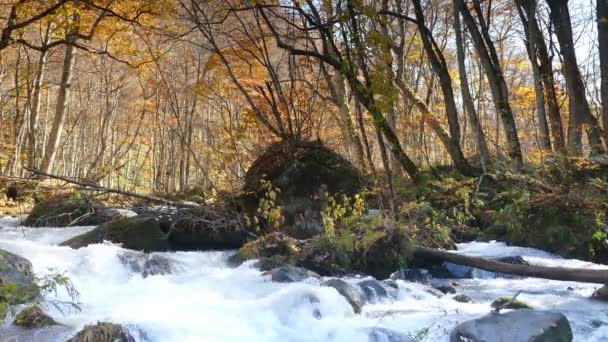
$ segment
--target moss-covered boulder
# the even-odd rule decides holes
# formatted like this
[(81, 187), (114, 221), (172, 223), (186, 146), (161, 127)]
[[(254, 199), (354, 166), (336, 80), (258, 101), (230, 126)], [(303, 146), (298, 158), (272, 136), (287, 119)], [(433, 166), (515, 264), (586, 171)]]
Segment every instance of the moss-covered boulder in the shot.
[(17, 314), (12, 324), (19, 326), (27, 328), (39, 328), (52, 325), (56, 325), (58, 324), (53, 318), (48, 315), (37, 305), (33, 305), (27, 307)]
[(24, 222), (24, 226), (38, 227), (49, 226), (58, 227), (62, 227), (74, 225), (98, 225), (121, 216), (116, 212), (107, 208), (99, 201), (93, 198), (83, 198), (76, 194), (63, 194), (55, 196), (36, 204)]
[(595, 290), (592, 295), (592, 299), (598, 300), (601, 301), (608, 302), (608, 285), (605, 285)]
[(258, 261), (256, 266), (265, 271), (285, 265), (292, 265), (297, 263), (301, 256), (302, 250), (305, 242), (288, 236), (279, 232), (274, 232), (252, 241), (248, 242), (239, 249), (238, 253), (231, 258), (231, 262), (235, 264), (243, 263), (243, 261), (257, 259)]
[(67, 341), (65, 342), (135, 342), (135, 338), (131, 335), (127, 329), (119, 325), (105, 322), (98, 322), (97, 324), (85, 326), (81, 331)]
[(523, 301), (515, 299), (514, 301), (512, 297), (500, 297), (492, 302), (490, 306), (495, 309), (499, 308), (502, 309), (533, 309), (533, 307)]
[(39, 289), (35, 281), (31, 263), (26, 259), (22, 257), (0, 249), (0, 320), (4, 318), (8, 310), (9, 306), (26, 303), (34, 299), (39, 296)]
[(123, 245), (124, 248), (148, 252), (169, 250), (170, 246), (167, 237), (168, 229), (163, 226), (156, 218), (135, 216), (134, 217), (122, 218), (107, 222), (92, 230), (84, 234), (77, 236), (62, 243), (61, 246), (68, 246), (74, 248), (80, 248), (85, 247), (91, 244), (102, 243), (104, 240)]
[(347, 160), (319, 142), (289, 141), (283, 141), (270, 145), (267, 149), (251, 166), (248, 170), (245, 177), (244, 191), (245, 195), (239, 201), (242, 206), (242, 210), (250, 217), (255, 217), (263, 230), (270, 231), (275, 229), (277, 224), (267, 220), (259, 215), (258, 208), (269, 191), (268, 187), (263, 186), (264, 182), (270, 182), (273, 194), (271, 198), (272, 206), (280, 207), (281, 217), (279, 224), (284, 232), (297, 238), (309, 238), (322, 232), (323, 228), (321, 212), (327, 205), (329, 196), (341, 194), (351, 197), (362, 191), (365, 183), (364, 178), (358, 170)]

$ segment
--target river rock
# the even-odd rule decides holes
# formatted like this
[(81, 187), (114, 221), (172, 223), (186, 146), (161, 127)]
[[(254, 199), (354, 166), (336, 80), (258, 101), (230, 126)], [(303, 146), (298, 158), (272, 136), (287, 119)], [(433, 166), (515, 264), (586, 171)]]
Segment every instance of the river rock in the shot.
[(390, 275), (390, 279), (397, 279), (424, 284), (431, 284), (432, 277), (428, 270), (424, 269), (409, 269), (405, 268), (397, 271)]
[(128, 267), (134, 272), (141, 273), (144, 278), (149, 276), (171, 274), (174, 267), (173, 263), (170, 259), (163, 255), (154, 253), (149, 254), (127, 251), (118, 256), (122, 264), (126, 265)]
[(605, 285), (595, 290), (592, 295), (592, 299), (608, 302), (608, 285)]
[(20, 312), (16, 316), (13, 322), (14, 325), (20, 326), (26, 328), (39, 328), (58, 324), (53, 318), (48, 315), (37, 305), (33, 305), (25, 308)]
[(81, 331), (67, 341), (65, 342), (136, 342), (135, 338), (131, 335), (127, 329), (119, 325), (105, 322), (98, 322), (97, 324), (85, 326)]
[(533, 307), (523, 301), (517, 299), (513, 300), (513, 297), (500, 297), (492, 302), (490, 306), (495, 309), (499, 308), (502, 309), (533, 309)]
[[(1, 249), (0, 250), (0, 285), (16, 285), (17, 289), (15, 293), (8, 304), (11, 305), (24, 303), (32, 300), (39, 295), (39, 289), (36, 285), (34, 275), (32, 271), (32, 265), (30, 261), (22, 257)], [(0, 316), (3, 317), (6, 312), (2, 308), (6, 300), (0, 297)]]
[(472, 299), (468, 296), (463, 294), (459, 294), (452, 297), (455, 301), (462, 303), (472, 303)]
[(320, 278), (320, 276), (316, 273), (303, 268), (298, 267), (291, 265), (286, 265), (270, 270), (264, 274), (271, 276), (272, 281), (276, 282), (285, 283), (297, 282), (302, 281), (309, 278)]
[(452, 332), (450, 336), (450, 342), (461, 342), (465, 341), (470, 342), (571, 342), (573, 339), (573, 335), (569, 321), (563, 313), (548, 311), (520, 310), (499, 314), (490, 314), (480, 318), (464, 322), (458, 325)]
[(166, 229), (155, 218), (135, 216), (131, 217), (122, 218), (105, 223), (94, 229), (84, 234), (77, 236), (62, 243), (61, 246), (68, 246), (74, 248), (80, 248), (85, 247), (91, 244), (101, 243), (105, 240), (115, 243), (121, 244), (123, 248), (148, 252), (169, 250), (170, 248), (167, 238)]
[(333, 287), (340, 294), (346, 299), (353, 308), (353, 311), (357, 314), (361, 312), (361, 309), (364, 303), (364, 299), (359, 289), (356, 287), (340, 279), (334, 278), (335, 279), (330, 279), (322, 283), (323, 286)]
[(0, 328), (0, 341), (13, 342), (50, 342), (65, 341), (70, 335), (72, 331), (72, 328), (62, 325), (52, 325), (34, 329), (21, 327), (14, 325), (10, 325)]
[(384, 283), (374, 279), (367, 279), (357, 283), (356, 286), (360, 288), (365, 303), (375, 304), (388, 299), (395, 298), (398, 290), (385, 284)]
[(103, 203), (94, 198), (81, 198), (71, 194), (64, 194), (55, 196), (36, 204), (24, 222), (24, 226), (39, 227), (49, 226), (58, 227), (63, 227), (73, 225), (98, 225), (112, 220), (121, 217), (119, 213), (111, 209), (105, 207)]

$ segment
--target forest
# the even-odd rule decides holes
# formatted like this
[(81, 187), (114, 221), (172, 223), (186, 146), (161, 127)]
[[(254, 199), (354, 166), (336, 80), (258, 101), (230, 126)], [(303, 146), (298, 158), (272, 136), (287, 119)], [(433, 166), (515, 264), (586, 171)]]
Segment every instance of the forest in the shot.
[[(608, 0), (11, 0), (0, 3), (0, 218), (0, 316), (14, 321), (13, 328), (0, 328), (0, 337), (35, 342), (37, 332), (46, 331), (49, 341), (154, 341), (510, 341), (605, 341), (608, 337), (608, 315), (603, 310), (608, 294)], [(160, 322), (145, 317), (146, 303), (164, 287), (147, 279), (168, 279), (167, 289), (183, 293), (183, 304), (195, 319), (221, 310), (218, 325), (240, 324), (241, 332), (204, 331), (188, 320)], [(265, 319), (238, 321), (250, 312), (232, 309), (230, 299), (248, 302), (254, 289)], [(404, 296), (435, 308), (413, 316), (401, 307)], [(91, 281), (103, 282), (102, 264), (113, 271), (108, 287), (89, 287)], [(355, 324), (336, 312), (344, 306), (350, 313), (364, 317)], [(295, 307), (290, 314), (276, 308), (282, 300)], [(396, 307), (376, 312), (373, 306), (385, 301)], [(210, 289), (210, 297), (196, 297), (195, 287)], [(305, 327), (330, 319), (309, 336)], [(47, 332), (46, 323), (58, 320), (60, 328)], [(110, 305), (126, 304), (122, 317)], [(593, 319), (580, 314), (582, 306), (597, 316)], [(131, 284), (133, 273), (149, 282)], [(492, 308), (482, 312), (476, 305), (489, 302)], [(303, 289), (315, 278), (316, 289)], [(65, 303), (76, 312), (63, 314)], [(99, 264), (83, 265), (84, 260), (98, 260)], [(533, 328), (547, 325), (540, 336)], [(139, 290), (133, 295), (124, 282)], [(100, 297), (116, 296), (106, 304)]]

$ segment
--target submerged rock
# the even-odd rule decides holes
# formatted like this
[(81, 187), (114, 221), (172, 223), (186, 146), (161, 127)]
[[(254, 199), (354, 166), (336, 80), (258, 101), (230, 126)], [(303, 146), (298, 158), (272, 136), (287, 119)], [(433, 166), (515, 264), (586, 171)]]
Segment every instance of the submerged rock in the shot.
[(571, 342), (573, 339), (573, 334), (569, 321), (563, 313), (548, 311), (522, 310), (518, 310), (502, 314), (490, 314), (480, 318), (464, 322), (455, 327), (450, 336), (450, 342), (520, 342)]
[(173, 273), (173, 265), (171, 260), (164, 256), (159, 254), (147, 254), (129, 251), (121, 254), (117, 257), (120, 259), (121, 263), (127, 266), (134, 272), (141, 273), (144, 278), (153, 275), (163, 275)]
[(264, 274), (271, 276), (272, 281), (276, 282), (285, 283), (297, 282), (302, 281), (309, 278), (321, 278), (317, 273), (298, 267), (290, 265), (286, 265), (270, 270)]
[(71, 194), (63, 194), (48, 199), (36, 204), (24, 222), (24, 226), (39, 227), (49, 226), (62, 227), (73, 225), (98, 225), (123, 216), (115, 211), (106, 207), (98, 200), (94, 198), (84, 198), (76, 197)]
[(12, 324), (19, 326), (27, 328), (38, 328), (46, 326), (55, 325), (59, 324), (52, 318), (48, 315), (37, 305), (33, 305), (27, 307), (17, 314)]
[(131, 335), (127, 329), (119, 325), (105, 322), (99, 322), (94, 325), (87, 325), (73, 337), (65, 342), (135, 342), (135, 338)]
[(424, 269), (400, 269), (390, 275), (390, 279), (397, 279), (424, 284), (431, 284), (432, 277), (428, 270)]
[(123, 248), (138, 250), (142, 250), (146, 252), (161, 251), (169, 250), (169, 245), (167, 239), (167, 235), (165, 231), (158, 221), (153, 218), (136, 216), (123, 218), (107, 222), (92, 230), (86, 233), (63, 242), (61, 246), (68, 246), (74, 248), (80, 248), (85, 247), (91, 244), (101, 243), (105, 240), (115, 243), (121, 244)]
[(410, 337), (406, 335), (389, 329), (381, 328), (370, 328), (368, 336), (368, 342), (412, 342), (415, 340)]
[(374, 279), (367, 279), (357, 283), (356, 286), (360, 288), (361, 292), (363, 295), (364, 303), (369, 303), (371, 304), (378, 303), (385, 300), (395, 298), (397, 294), (397, 289), (394, 288)]
[(322, 285), (334, 288), (340, 294), (347, 300), (352, 307), (354, 312), (358, 314), (361, 312), (361, 309), (364, 303), (364, 298), (358, 288), (340, 279), (334, 278), (335, 279), (330, 279), (322, 283)]
[(452, 298), (456, 301), (462, 303), (471, 303), (472, 301), (472, 300), (469, 296), (462, 294), (460, 294), (453, 297)]

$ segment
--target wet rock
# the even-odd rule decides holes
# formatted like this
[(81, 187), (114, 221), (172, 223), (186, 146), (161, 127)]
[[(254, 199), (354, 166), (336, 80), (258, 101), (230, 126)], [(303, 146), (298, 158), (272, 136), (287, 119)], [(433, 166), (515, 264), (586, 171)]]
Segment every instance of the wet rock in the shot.
[(73, 337), (65, 342), (136, 342), (134, 337), (129, 332), (126, 328), (116, 324), (104, 322), (99, 322), (94, 325), (87, 325)]
[(390, 279), (397, 279), (424, 284), (431, 284), (432, 277), (428, 270), (424, 269), (402, 269), (390, 275)]
[(156, 219), (149, 217), (144, 217), (136, 216), (134, 217), (122, 218), (105, 223), (94, 229), (84, 234), (77, 236), (62, 243), (61, 246), (68, 246), (74, 248), (80, 248), (85, 247), (91, 244), (101, 243), (105, 240), (115, 243), (121, 244), (123, 248), (148, 252), (159, 251), (165, 251), (170, 249), (165, 229), (161, 225)]
[(414, 341), (412, 338), (406, 335), (389, 329), (381, 328), (370, 328), (368, 335), (368, 342), (410, 342)]
[(39, 227), (47, 226), (62, 227), (73, 225), (98, 225), (122, 216), (118, 212), (105, 207), (102, 202), (94, 198), (81, 198), (71, 194), (62, 194), (48, 199), (36, 204), (24, 222), (24, 226)]
[(433, 287), (439, 291), (444, 294), (454, 294), (457, 292), (455, 287), (453, 285), (449, 284), (434, 284)]
[(456, 301), (462, 303), (471, 303), (472, 301), (472, 299), (466, 295), (462, 294), (460, 294), (453, 297), (452, 298)]
[(290, 265), (286, 265), (271, 270), (265, 273), (266, 274), (271, 276), (272, 281), (277, 282), (284, 283), (297, 282), (302, 281), (309, 278), (321, 278), (317, 273), (298, 267)]
[(397, 290), (393, 288), (388, 286), (377, 280), (373, 279), (367, 279), (357, 283), (356, 286), (360, 288), (365, 303), (369, 303), (373, 304), (392, 298), (396, 298)]
[(52, 325), (56, 325), (58, 324), (53, 318), (48, 315), (37, 305), (33, 305), (27, 307), (17, 314), (13, 322), (14, 325), (20, 326), (26, 328), (39, 328)]
[(26, 303), (34, 299), (39, 296), (40, 292), (39, 288), (35, 282), (35, 279), (30, 261), (22, 257), (0, 249), (0, 288), (9, 286), (14, 288), (10, 289), (11, 296), (5, 298), (0, 295), (0, 321), (6, 316), (8, 306), (13, 305)]
[(495, 309), (497, 308), (506, 309), (533, 309), (533, 307), (523, 301), (515, 299), (516, 300), (512, 300), (512, 297), (500, 297), (492, 302), (490, 306)]
[(364, 299), (359, 289), (352, 285), (340, 279), (330, 279), (322, 283), (323, 286), (333, 287), (340, 294), (346, 299), (353, 308), (353, 311), (357, 314), (361, 312), (361, 309), (364, 303)]
[(562, 313), (549, 311), (519, 310), (500, 314), (490, 314), (478, 319), (467, 321), (458, 325), (452, 332), (450, 336), (450, 342), (512, 342), (516, 341), (537, 342), (572, 342), (573, 336), (570, 324), (567, 318)]
[[(243, 211), (251, 217), (255, 215), (260, 201), (266, 190), (261, 186), (262, 180), (269, 181), (273, 188), (280, 189), (276, 194), (276, 204), (281, 206), (284, 231), (291, 236), (298, 238), (309, 238), (323, 232), (322, 209), (327, 205), (328, 195), (343, 194), (352, 197), (363, 189), (365, 183), (364, 178), (358, 170), (347, 160), (337, 153), (326, 147), (320, 142), (311, 142), (290, 140), (275, 143), (269, 146), (263, 154), (255, 160), (245, 175), (244, 192), (248, 194), (239, 199)], [(270, 224), (260, 219), (260, 223), (262, 230), (270, 228)]]
[(130, 268), (134, 273), (141, 273), (144, 278), (153, 275), (164, 275), (173, 273), (174, 267), (173, 262), (168, 258), (160, 254), (154, 254), (156, 253), (149, 254), (127, 251), (118, 256), (118, 257), (122, 264)]
[(591, 298), (597, 300), (606, 302), (607, 300), (608, 302), (608, 285), (605, 285), (595, 290), (592, 295)]
[(240, 248), (238, 253), (232, 258), (231, 257), (233, 263), (239, 263), (248, 260), (254, 259), (275, 258), (279, 256), (283, 258), (282, 261), (286, 264), (291, 263), (295, 263), (298, 259), (302, 250), (303, 242), (279, 232), (275, 232), (261, 237), (256, 240), (248, 242)]

